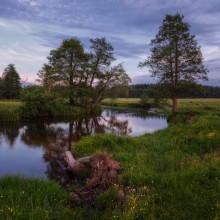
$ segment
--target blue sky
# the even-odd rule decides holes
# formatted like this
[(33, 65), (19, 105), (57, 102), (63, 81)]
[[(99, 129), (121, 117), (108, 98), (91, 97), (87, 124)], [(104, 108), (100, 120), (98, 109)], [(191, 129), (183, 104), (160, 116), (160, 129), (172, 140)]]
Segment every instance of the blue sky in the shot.
[(196, 38), (201, 48), (204, 58), (204, 62), (209, 71), (210, 85), (220, 85), (220, 0), (150, 0), (58, 0), (0, 0), (0, 73), (3, 73), (5, 67), (10, 63), (15, 64), (18, 72), (23, 80), (33, 81), (37, 78), (36, 74), (47, 60), (50, 50), (57, 48), (63, 40), (69, 37), (74, 36), (78, 37), (87, 48), (90, 38), (105, 37), (115, 47), (115, 54), (118, 64), (122, 62), (127, 72), (135, 83), (147, 83), (152, 82), (147, 68), (141, 69), (137, 68), (138, 63), (146, 58), (149, 54), (149, 44), (151, 39), (153, 39), (166, 14), (174, 14), (178, 12), (185, 15), (185, 19), (191, 26), (191, 33), (196, 35)]

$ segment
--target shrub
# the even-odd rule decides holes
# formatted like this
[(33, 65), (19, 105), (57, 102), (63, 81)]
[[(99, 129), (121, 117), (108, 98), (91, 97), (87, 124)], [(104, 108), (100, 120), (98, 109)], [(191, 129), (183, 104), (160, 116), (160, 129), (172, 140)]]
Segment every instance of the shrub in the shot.
[(22, 111), (23, 112), (22, 116), (26, 118), (45, 117), (49, 117), (54, 115), (64, 103), (64, 100), (60, 98), (56, 98), (56, 97), (48, 93), (48, 92), (45, 88), (37, 86), (32, 86), (24, 89), (21, 93), (21, 99), (24, 103)]

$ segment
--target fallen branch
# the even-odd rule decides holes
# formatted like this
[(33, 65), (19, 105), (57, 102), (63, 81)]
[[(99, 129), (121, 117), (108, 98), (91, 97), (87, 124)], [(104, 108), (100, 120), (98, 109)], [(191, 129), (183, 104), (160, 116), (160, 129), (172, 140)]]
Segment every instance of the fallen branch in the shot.
[(90, 166), (91, 161), (91, 157), (84, 157), (77, 160), (75, 160), (71, 152), (70, 151), (66, 151), (65, 154), (64, 160), (65, 160), (68, 166), (67, 169), (72, 171), (75, 172), (79, 172), (86, 168), (88, 166)]

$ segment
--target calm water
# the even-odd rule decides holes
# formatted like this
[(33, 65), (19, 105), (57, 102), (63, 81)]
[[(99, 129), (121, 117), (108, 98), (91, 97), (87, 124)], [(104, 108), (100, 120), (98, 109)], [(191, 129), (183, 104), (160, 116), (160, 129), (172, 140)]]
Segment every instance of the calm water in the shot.
[(63, 160), (64, 152), (71, 149), (71, 146), (82, 137), (96, 133), (113, 133), (119, 135), (127, 135), (134, 136), (141, 135), (145, 133), (151, 133), (159, 129), (165, 128), (167, 124), (166, 118), (146, 115), (146, 112), (140, 111), (119, 110), (113, 109), (104, 109), (101, 116), (84, 118), (72, 121), (31, 121), (18, 125), (0, 125), (0, 176), (11, 175), (18, 175), (43, 178), (44, 179), (53, 179), (62, 184), (67, 184), (70, 178), (69, 177), (70, 174), (65, 171), (65, 164)]

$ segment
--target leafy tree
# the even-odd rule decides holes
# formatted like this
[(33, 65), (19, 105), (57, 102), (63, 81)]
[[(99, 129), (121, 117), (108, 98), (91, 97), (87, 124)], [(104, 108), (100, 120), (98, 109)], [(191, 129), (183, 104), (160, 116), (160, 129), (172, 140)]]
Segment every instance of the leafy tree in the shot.
[(8, 67), (6, 67), (3, 73), (3, 77), (2, 75), (3, 81), (3, 94), (4, 98), (9, 99), (14, 99), (19, 98), (20, 94), (21, 86), (20, 81), (20, 77), (16, 70), (14, 66), (14, 64), (9, 64)]
[(114, 87), (123, 85), (127, 85), (130, 79), (123, 68), (121, 64), (112, 67), (111, 64), (115, 59), (113, 55), (113, 48), (111, 44), (107, 42), (105, 38), (90, 39), (90, 52), (85, 52), (83, 46), (77, 38), (69, 38), (71, 39), (64, 40), (59, 48), (50, 52), (50, 56), (48, 58), (49, 63), (45, 65), (38, 75), (43, 83), (48, 87), (48, 81), (53, 82), (53, 84), (65, 86), (68, 88), (69, 96), (69, 101), (71, 105), (82, 106), (89, 109), (93, 108), (98, 104), (108, 95), (110, 90)]
[(40, 82), (46, 89), (47, 87), (48, 92), (51, 93), (53, 89), (53, 88), (55, 85), (55, 80), (52, 76), (53, 72), (52, 74), (52, 67), (50, 65), (46, 64), (44, 64), (42, 68), (38, 73), (37, 76), (38, 74), (39, 79), (37, 79), (37, 82)]
[(80, 42), (77, 38), (69, 38), (71, 39), (64, 40), (60, 46), (56, 50), (52, 50), (48, 58), (48, 64), (44, 64), (43, 68), (38, 73), (40, 83), (47, 88), (50, 93), (56, 85), (62, 85), (68, 87), (69, 95), (69, 100), (70, 104), (74, 104), (74, 86), (77, 82), (79, 78), (81, 73), (82, 73), (83, 63), (87, 56), (84, 52), (84, 49)]
[(3, 98), (3, 80), (0, 76), (0, 99)]
[(149, 67), (153, 77), (157, 77), (160, 83), (162, 83), (168, 86), (173, 103), (172, 108), (172, 113), (177, 113), (177, 99), (180, 88), (186, 87), (186, 85), (191, 85), (195, 84), (198, 79), (203, 80), (207, 80), (207, 74), (208, 70), (204, 67), (202, 54), (196, 40), (194, 35), (191, 35), (189, 29), (190, 27), (188, 23), (184, 22), (184, 16), (178, 13), (174, 15), (166, 15), (166, 16), (155, 38), (151, 42), (151, 55), (143, 62), (139, 64), (139, 67), (143, 67), (145, 66)]

